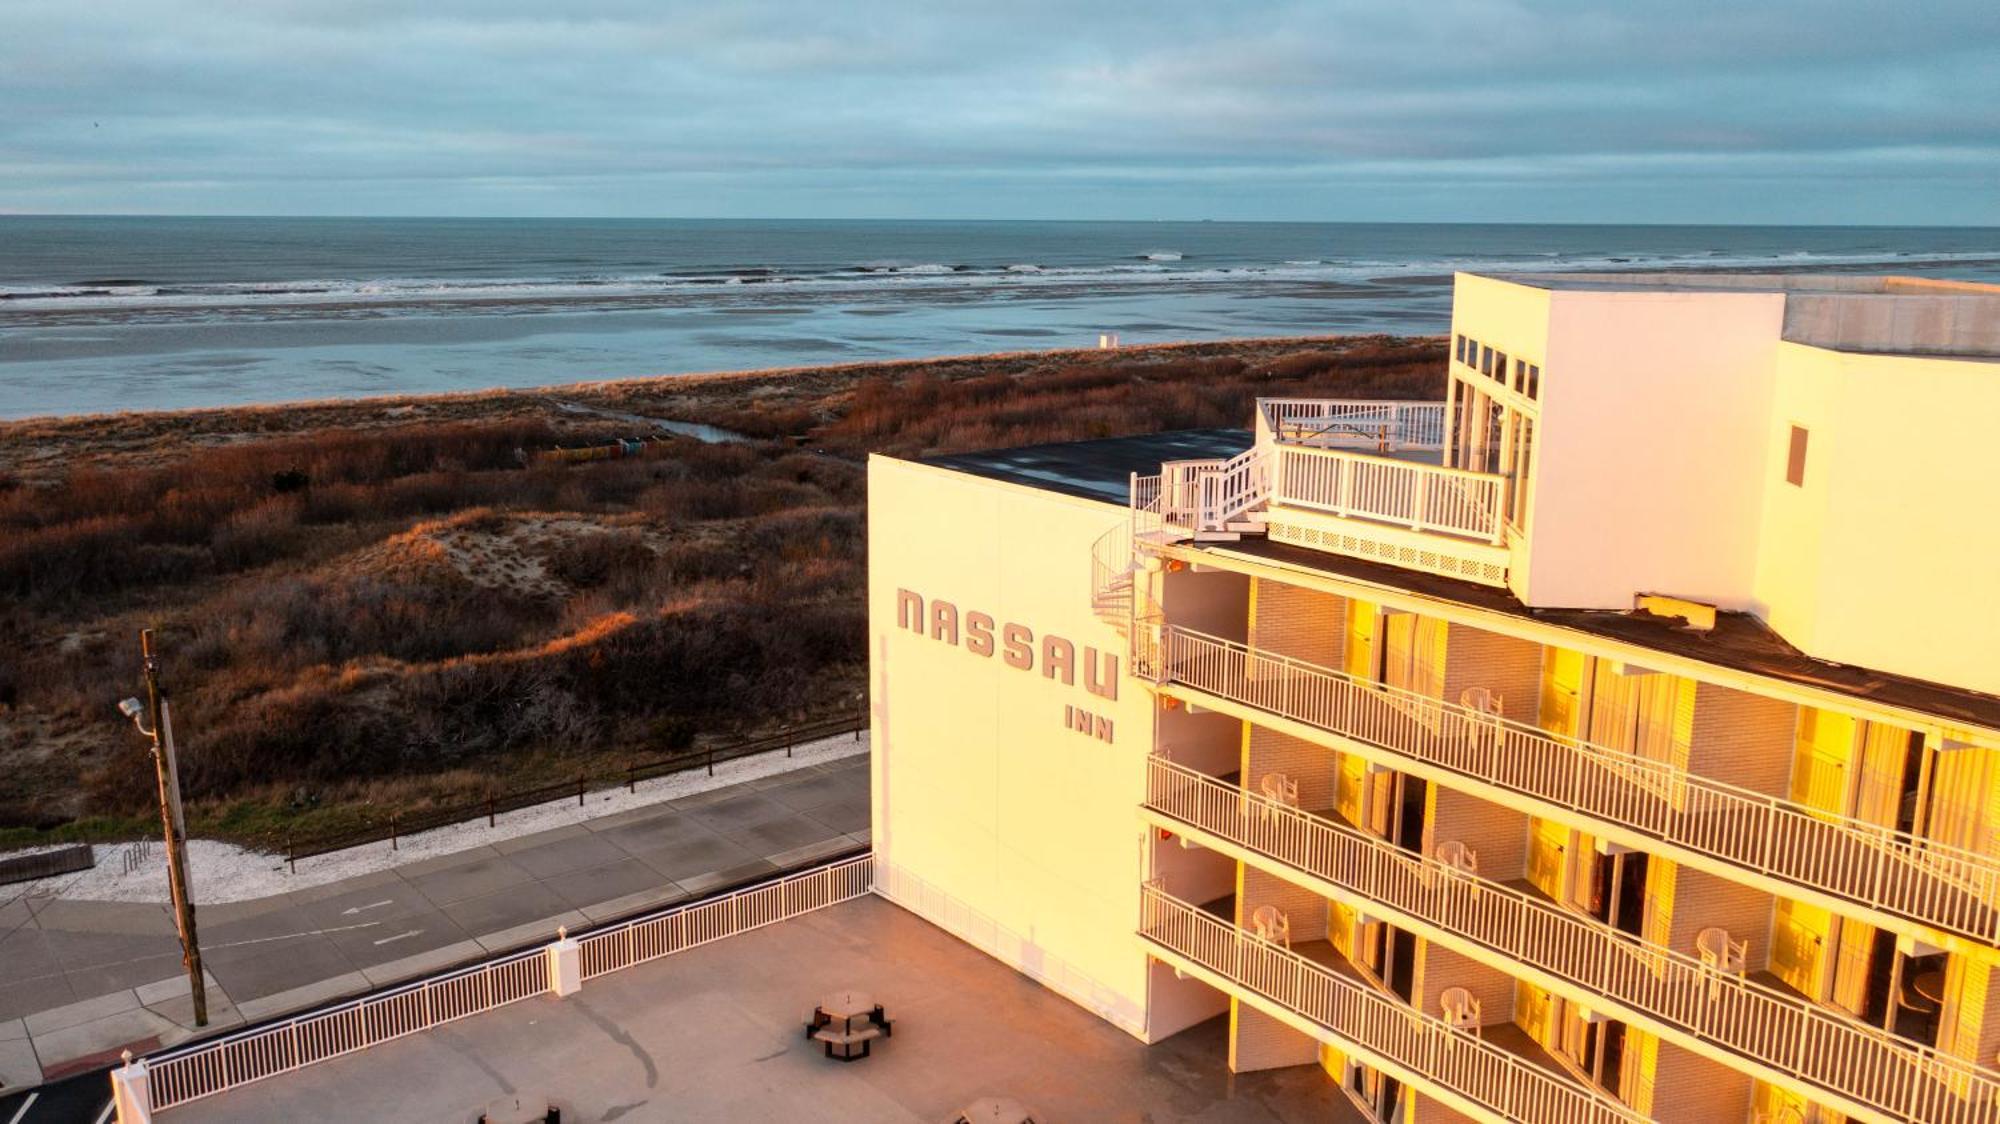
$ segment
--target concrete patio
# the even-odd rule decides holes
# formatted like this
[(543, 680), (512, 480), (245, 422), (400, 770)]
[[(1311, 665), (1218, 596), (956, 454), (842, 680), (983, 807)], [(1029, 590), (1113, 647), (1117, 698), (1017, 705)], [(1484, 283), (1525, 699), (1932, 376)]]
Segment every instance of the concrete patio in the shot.
[[(1149, 1047), (885, 900), (867, 897), (601, 978), (567, 999), (536, 998), (174, 1110), (165, 1119), (195, 1121), (471, 1119), (493, 1098), (512, 1092), (546, 1097), (560, 1106), (565, 1120), (940, 1121), (978, 1096), (1013, 1096), (1052, 1121), (1358, 1121), (1362, 1119), (1331, 1080), (1314, 1066), (1233, 1076), (1226, 1069), (1226, 1028), (1221, 1018)], [(869, 991), (895, 1022), (894, 1037), (878, 1041), (872, 1056), (848, 1065), (828, 1060), (802, 1036), (802, 1021), (820, 996), (847, 986)]]

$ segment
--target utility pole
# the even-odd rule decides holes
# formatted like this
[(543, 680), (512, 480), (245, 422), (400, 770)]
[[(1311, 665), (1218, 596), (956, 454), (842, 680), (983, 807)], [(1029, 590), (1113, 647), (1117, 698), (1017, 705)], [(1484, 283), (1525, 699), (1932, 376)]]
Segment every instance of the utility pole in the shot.
[(159, 683), (159, 662), (153, 645), (153, 629), (144, 629), (141, 636), (151, 730), (153, 744), (172, 902), (190, 981), (195, 1025), (204, 1028), (208, 1022), (204, 975), (196, 928), (195, 910), (188, 888), (185, 830), (167, 693)]

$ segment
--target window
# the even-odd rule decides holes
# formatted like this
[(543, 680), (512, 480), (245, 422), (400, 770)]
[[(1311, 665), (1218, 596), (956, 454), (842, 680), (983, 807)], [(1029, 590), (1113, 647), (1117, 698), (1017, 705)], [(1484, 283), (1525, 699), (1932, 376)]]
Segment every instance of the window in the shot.
[(1531, 400), (1538, 400), (1539, 386), (1539, 365), (1528, 365), (1523, 393)]
[(1508, 363), (1508, 358), (1505, 354), (1496, 352), (1492, 369), (1490, 373), (1492, 377), (1504, 385), (1507, 377)]
[(1808, 431), (1804, 428), (1794, 424), (1790, 429), (1790, 435), (1786, 479), (1789, 484), (1803, 487), (1808, 439)]
[(1461, 334), (1456, 337), (1455, 356), (1456, 360), (1462, 364), (1468, 362), (1468, 339)]
[(1494, 353), (1490, 346), (1482, 345), (1480, 349), (1481, 357), (1479, 368), (1482, 373), (1490, 376), (1492, 369), (1492, 364)]

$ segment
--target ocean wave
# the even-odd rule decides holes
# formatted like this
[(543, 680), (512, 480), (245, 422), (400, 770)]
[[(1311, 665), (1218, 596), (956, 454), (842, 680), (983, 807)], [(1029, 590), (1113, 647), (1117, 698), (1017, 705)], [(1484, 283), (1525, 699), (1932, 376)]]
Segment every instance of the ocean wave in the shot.
[(1524, 272), (1635, 270), (1703, 270), (1913, 268), (1979, 267), (1987, 273), (2000, 268), (2000, 251), (1834, 253), (1786, 250), (1767, 253), (1694, 249), (1665, 253), (1578, 253), (1354, 258), (1187, 264), (1179, 253), (1161, 251), (1093, 264), (996, 263), (978, 266), (917, 261), (878, 261), (849, 266), (714, 266), (639, 273), (544, 277), (401, 277), (157, 283), (133, 278), (95, 278), (71, 282), (0, 285), (0, 306), (9, 310), (102, 309), (110, 316), (126, 311), (227, 308), (236, 316), (267, 307), (301, 316), (316, 306), (373, 308), (420, 313), (428, 307), (521, 304), (631, 303), (728, 289), (749, 299), (747, 290), (848, 291), (991, 287), (1056, 288), (1263, 283), (1361, 285), (1407, 278), (1414, 284), (1459, 271)]

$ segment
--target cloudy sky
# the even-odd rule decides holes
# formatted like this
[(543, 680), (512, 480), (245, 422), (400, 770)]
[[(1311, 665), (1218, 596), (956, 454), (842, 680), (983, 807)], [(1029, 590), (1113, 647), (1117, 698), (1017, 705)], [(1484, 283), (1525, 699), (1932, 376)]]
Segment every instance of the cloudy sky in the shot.
[(230, 4), (143, 0), (0, 0), (0, 211), (327, 214), (1100, 218), (2000, 224), (2000, 3), (1995, 0), (1613, 0), (1601, 4), (1493, 0), (1266, 3), (1257, 0), (818, 2), (615, 0), (260, 0)]

